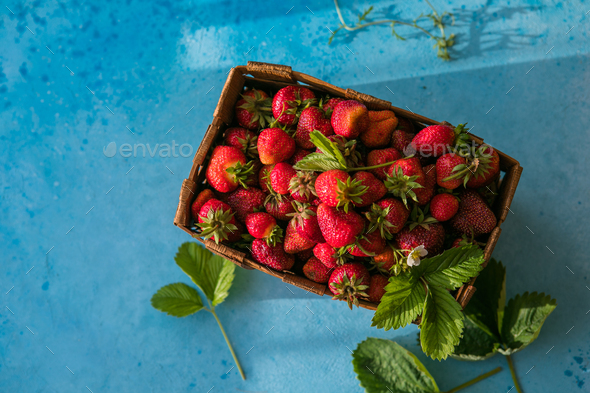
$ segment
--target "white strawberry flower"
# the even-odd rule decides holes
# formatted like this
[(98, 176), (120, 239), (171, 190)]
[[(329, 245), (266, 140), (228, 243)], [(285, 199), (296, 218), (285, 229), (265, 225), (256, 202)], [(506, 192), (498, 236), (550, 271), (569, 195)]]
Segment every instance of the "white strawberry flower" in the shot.
[(421, 259), (421, 258), (426, 256), (428, 253), (424, 246), (425, 245), (422, 245), (418, 246), (410, 252), (407, 258), (407, 265), (410, 267), (416, 266), (420, 265)]

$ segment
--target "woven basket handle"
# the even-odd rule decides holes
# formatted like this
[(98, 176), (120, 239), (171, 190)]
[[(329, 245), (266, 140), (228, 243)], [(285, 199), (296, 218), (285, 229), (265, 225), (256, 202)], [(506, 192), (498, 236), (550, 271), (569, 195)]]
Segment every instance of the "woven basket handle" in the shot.
[(247, 69), (248, 73), (255, 77), (268, 80), (285, 82), (292, 83), (296, 82), (293, 77), (291, 67), (289, 66), (267, 63), (260, 62), (248, 61), (247, 65)]

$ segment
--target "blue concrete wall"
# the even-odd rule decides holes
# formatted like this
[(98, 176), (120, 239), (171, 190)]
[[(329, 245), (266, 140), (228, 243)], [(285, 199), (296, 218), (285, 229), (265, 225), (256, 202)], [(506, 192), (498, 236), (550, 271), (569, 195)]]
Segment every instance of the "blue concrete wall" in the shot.
[[(471, 123), (476, 133), (501, 150), (519, 159), (525, 171), (495, 254), (508, 268), (508, 296), (525, 291), (545, 291), (557, 298), (559, 306), (547, 322), (538, 341), (514, 357), (525, 392), (590, 391), (587, 368), (590, 361), (590, 289), (587, 251), (590, 180), (588, 176), (590, 139), (588, 14), (590, 2), (432, 1), (439, 8), (456, 14), (454, 61), (446, 63), (436, 58), (427, 39), (400, 28), (410, 39), (402, 43), (392, 38), (386, 26), (338, 36), (330, 47), (325, 43), (338, 22), (332, 2), (286, 3), (219, 1), (127, 1), (2, 2), (0, 22), (1, 267), (0, 282), (0, 390), (24, 392), (186, 392), (274, 391), (362, 391), (352, 371), (349, 349), (368, 336), (394, 338), (418, 354), (415, 326), (389, 333), (370, 328), (371, 311), (348, 311), (343, 304), (302, 292), (259, 272), (238, 270), (232, 294), (218, 310), (249, 379), (242, 382), (233, 362), (213, 318), (205, 313), (178, 320), (157, 312), (149, 304), (150, 296), (163, 284), (188, 280), (172, 262), (178, 245), (190, 238), (172, 225), (180, 184), (190, 171), (191, 157), (151, 156), (106, 157), (102, 150), (109, 144), (190, 144), (193, 154), (205, 132), (229, 68), (252, 60), (282, 63), (345, 88), (351, 87), (436, 119)], [(484, 363), (434, 362), (420, 356), (444, 390), (506, 362), (498, 356)], [(391, 15), (407, 19), (429, 10), (424, 2), (399, 5), (375, 0), (376, 16)], [(468, 391), (507, 392), (513, 384), (506, 370)], [(370, 2), (342, 1), (344, 15), (350, 20)]]

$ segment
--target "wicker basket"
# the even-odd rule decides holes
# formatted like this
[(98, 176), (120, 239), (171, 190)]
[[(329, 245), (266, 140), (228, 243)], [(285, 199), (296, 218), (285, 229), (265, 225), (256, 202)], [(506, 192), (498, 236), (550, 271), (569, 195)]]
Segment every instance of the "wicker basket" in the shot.
[[(206, 184), (205, 175), (206, 164), (205, 160), (215, 140), (222, 138), (224, 130), (232, 124), (235, 104), (245, 87), (253, 87), (275, 92), (286, 85), (302, 85), (317, 93), (328, 94), (333, 97), (341, 97), (362, 102), (371, 110), (391, 110), (397, 115), (411, 119), (417, 131), (427, 126), (441, 123), (409, 111), (392, 106), (391, 103), (350, 89), (342, 89), (305, 74), (293, 71), (289, 66), (255, 62), (248, 62), (247, 66), (236, 66), (230, 72), (213, 115), (213, 119), (195, 155), (189, 177), (183, 181), (178, 206), (174, 220), (174, 224), (204, 244), (206, 248), (246, 269), (256, 269), (281, 279), (283, 281), (319, 295), (331, 294), (326, 284), (320, 284), (292, 273), (273, 270), (253, 260), (250, 255), (223, 244), (217, 244), (213, 241), (201, 239), (193, 224), (190, 212), (191, 203), (200, 190)], [(500, 226), (507, 216), (522, 170), (517, 160), (497, 150), (500, 157), (501, 170), (504, 174), (498, 185), (499, 194), (492, 208), (497, 218), (497, 226), (489, 235), (484, 252), (487, 265), (501, 232)], [(474, 284), (476, 277), (457, 290), (455, 297), (462, 307), (466, 306), (475, 291)], [(361, 301), (360, 306), (374, 311), (378, 304)], [(479, 144), (483, 143), (483, 139), (470, 134), (470, 138)]]

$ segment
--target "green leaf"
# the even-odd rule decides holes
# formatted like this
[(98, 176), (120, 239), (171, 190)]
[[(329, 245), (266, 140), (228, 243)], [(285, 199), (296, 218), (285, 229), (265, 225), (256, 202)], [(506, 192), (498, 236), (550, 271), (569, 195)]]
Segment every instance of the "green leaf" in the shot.
[(488, 359), (495, 354), (500, 346), (500, 343), (491, 336), (470, 319), (465, 317), (464, 324), (463, 337), (453, 353), (450, 356), (458, 360), (476, 361)]
[(296, 163), (293, 167), (297, 170), (307, 171), (324, 172), (330, 170), (336, 169), (345, 170), (342, 166), (337, 160), (326, 155), (321, 153), (311, 153)]
[(184, 317), (199, 311), (204, 307), (199, 293), (193, 288), (183, 283), (173, 283), (165, 286), (161, 288), (152, 296), (151, 301), (152, 306), (157, 309), (170, 315), (177, 317)]
[(447, 358), (454, 350), (455, 346), (459, 343), (464, 324), (463, 323), (464, 316), (461, 310), (461, 306), (445, 288), (440, 287), (433, 285), (428, 285), (428, 290), (420, 327), (420, 339), (422, 348), (425, 354), (434, 359), (442, 360)]
[(426, 295), (422, 281), (415, 275), (409, 271), (398, 276), (393, 276), (389, 278), (389, 282), (385, 288), (386, 292), (383, 296), (372, 319), (372, 325), (386, 330), (403, 327), (409, 324), (419, 315), (423, 308)]
[(318, 148), (327, 156), (336, 160), (344, 168), (346, 168), (346, 161), (340, 150), (337, 145), (320, 132), (315, 130), (310, 133), (310, 141)]
[(545, 294), (536, 292), (530, 293), (526, 292), (517, 296), (509, 301), (505, 309), (501, 332), (502, 339), (507, 351), (499, 351), (503, 352), (513, 353), (527, 346), (537, 338), (542, 326), (546, 319), (556, 307), (556, 300)]
[(234, 276), (235, 265), (193, 242), (188, 242), (181, 245), (175, 258), (177, 264), (203, 292), (209, 300), (215, 306), (224, 301), (232, 284)]
[(483, 251), (477, 245), (469, 245), (463, 247), (450, 249), (437, 256), (425, 259), (420, 266), (420, 270), (424, 276), (425, 280), (431, 284), (438, 285), (450, 290), (456, 289), (473, 277), (477, 275), (482, 268), (481, 266), (484, 261)]
[(481, 329), (494, 338), (496, 342), (501, 342), (500, 335), (501, 323), (503, 316), (506, 298), (505, 287), (506, 270), (504, 266), (499, 262), (492, 258), (489, 262), (485, 269), (482, 270), (475, 283), (476, 291), (464, 311), (466, 316)]
[(440, 391), (433, 378), (421, 362), (411, 353), (393, 341), (375, 338), (370, 338), (360, 343), (353, 353), (353, 366), (361, 385), (367, 393), (435, 393)]

